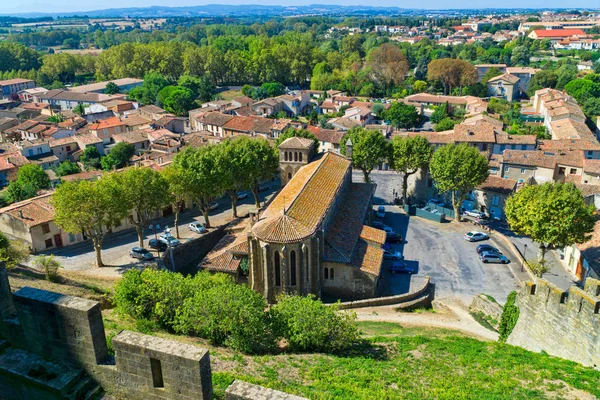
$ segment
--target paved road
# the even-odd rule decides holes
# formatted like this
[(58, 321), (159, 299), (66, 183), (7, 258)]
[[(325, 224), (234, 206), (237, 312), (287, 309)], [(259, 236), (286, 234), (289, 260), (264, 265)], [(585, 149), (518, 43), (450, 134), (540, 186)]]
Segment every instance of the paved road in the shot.
[[(376, 170), (371, 172), (370, 178), (377, 186), (374, 198), (374, 204), (378, 205), (383, 204), (393, 204), (394, 194), (393, 196), (393, 191), (400, 191), (402, 186), (402, 175), (394, 171), (380, 171)], [(353, 177), (352, 175), (353, 182), (364, 182), (362, 171), (358, 170), (353, 170)]]
[[(118, 266), (118, 272), (122, 272), (133, 267), (143, 265), (141, 261), (129, 257), (129, 250), (133, 247), (138, 245), (138, 238), (135, 230), (131, 229), (122, 232), (118, 232), (106, 238), (103, 246), (102, 257), (106, 266)], [(49, 251), (44, 254), (54, 254), (66, 270), (86, 270), (94, 267), (96, 260), (91, 240), (77, 245)], [(188, 229), (188, 224), (196, 220), (203, 223), (204, 219), (198, 209), (194, 208), (179, 215), (179, 229), (181, 237), (180, 241), (183, 242), (199, 236)], [(218, 200), (220, 207), (210, 213), (210, 222), (213, 227), (229, 222), (232, 218), (231, 199), (227, 196)], [(254, 207), (254, 198), (250, 192), (247, 198), (238, 202), (238, 215), (244, 215), (250, 209)], [(167, 226), (171, 229), (171, 233), (175, 235), (173, 216), (153, 221), (163, 228)], [(259, 198), (262, 203), (274, 194), (279, 187), (278, 182), (274, 182), (270, 190), (259, 193)], [(154, 235), (150, 230), (146, 228), (146, 240), (152, 239)], [(31, 266), (35, 257), (31, 257), (26, 264)]]
[[(414, 276), (402, 275), (391, 275), (387, 270), (388, 264), (384, 265), (384, 272), (382, 276), (382, 288), (386, 294), (404, 293), (419, 286), (422, 282), (425, 276), (429, 276), (435, 285), (435, 296), (439, 298), (450, 297), (457, 297), (466, 304), (470, 304), (473, 294), (484, 293), (494, 296), (498, 301), (503, 302), (511, 291), (520, 287), (507, 265), (495, 264), (483, 264), (479, 259), (475, 249), (479, 243), (470, 243), (463, 239), (463, 235), (474, 227), (470, 224), (436, 223), (417, 217), (410, 217), (402, 212), (395, 206), (386, 206), (387, 212), (385, 223), (391, 226), (406, 239), (403, 245), (394, 245), (395, 249), (404, 253), (406, 263), (418, 271)], [(510, 258), (514, 258), (503, 242), (492, 237), (489, 242), (500, 250)]]
[[(577, 278), (565, 269), (556, 251), (548, 251), (545, 256), (546, 264), (549, 268), (549, 272), (543, 275), (543, 278), (553, 283), (559, 287), (565, 290), (578, 283)], [(529, 261), (537, 261), (537, 257), (539, 249), (538, 244), (532, 241), (529, 237), (519, 236), (515, 234), (505, 227), (496, 226), (492, 224), (493, 228), (498, 230), (510, 239), (516, 246), (525, 259)]]

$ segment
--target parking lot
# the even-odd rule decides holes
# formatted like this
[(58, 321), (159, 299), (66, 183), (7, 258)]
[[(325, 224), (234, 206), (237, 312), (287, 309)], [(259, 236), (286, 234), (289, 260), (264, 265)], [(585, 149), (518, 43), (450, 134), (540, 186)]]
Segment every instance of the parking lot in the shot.
[[(143, 265), (142, 261), (130, 257), (129, 252), (131, 248), (138, 245), (138, 237), (134, 228), (108, 236), (104, 241), (102, 255), (103, 262), (107, 266), (117, 267), (117, 272), (121, 273), (134, 266)], [(96, 258), (91, 241), (87, 241), (79, 244), (49, 251), (46, 254), (54, 254), (57, 260), (61, 263), (65, 270), (86, 270), (94, 267)], [(179, 231), (181, 236), (180, 240), (182, 243), (201, 235), (187, 229), (190, 222), (205, 222), (198, 208), (194, 208), (179, 214)], [(218, 199), (219, 207), (210, 213), (210, 222), (213, 227), (229, 222), (232, 217), (231, 201), (228, 195)], [(254, 205), (254, 198), (250, 192), (247, 198), (238, 201), (238, 215), (245, 215)], [(261, 203), (270, 198), (279, 189), (279, 182), (271, 182), (271, 189), (258, 193)], [(168, 226), (171, 230), (172, 235), (175, 235), (174, 222), (174, 217), (170, 216), (151, 223), (161, 225), (161, 231)], [(145, 247), (152, 251), (155, 256), (157, 251), (148, 248), (148, 240), (155, 237), (154, 233), (147, 228), (145, 234)], [(31, 257), (26, 264), (31, 266), (36, 257)]]
[(473, 225), (466, 223), (438, 223), (404, 214), (398, 206), (386, 206), (386, 216), (384, 222), (405, 238), (404, 243), (391, 245), (394, 249), (402, 252), (407, 265), (417, 271), (415, 275), (393, 274), (389, 272), (390, 261), (385, 261), (380, 286), (383, 295), (405, 293), (419, 286), (427, 275), (435, 285), (435, 298), (457, 297), (469, 304), (473, 295), (480, 293), (485, 293), (495, 297), (499, 302), (504, 302), (510, 291), (518, 289), (518, 283), (507, 266), (500, 264), (484, 264), (479, 260), (476, 250), (477, 244), (488, 243), (496, 247), (510, 259), (514, 258), (502, 241), (493, 237), (489, 240), (473, 243), (464, 240), (464, 234), (473, 229)]

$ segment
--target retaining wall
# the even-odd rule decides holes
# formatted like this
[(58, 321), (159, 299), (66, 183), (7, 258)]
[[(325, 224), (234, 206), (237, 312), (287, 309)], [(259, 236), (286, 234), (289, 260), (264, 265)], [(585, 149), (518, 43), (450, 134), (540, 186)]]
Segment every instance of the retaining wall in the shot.
[(472, 310), (481, 311), (481, 312), (497, 321), (496, 328), (499, 323), (503, 311), (503, 307), (498, 303), (492, 300), (483, 294), (479, 294), (474, 296), (470, 307)]
[[(430, 278), (426, 277), (424, 284), (415, 291), (400, 295), (374, 298), (349, 302), (339, 303), (339, 309), (348, 309), (380, 306), (393, 305), (397, 305), (401, 308), (407, 308), (402, 306), (403, 304), (406, 306), (410, 305), (411, 307), (416, 308), (421, 306), (425, 307), (431, 305), (431, 297), (429, 292), (430, 286)], [(430, 296), (425, 296), (428, 292)]]
[[(185, 275), (193, 274), (197, 272), (197, 267), (200, 262), (214, 247), (224, 236), (228, 225), (224, 225), (197, 238), (186, 242), (179, 246), (173, 248), (173, 256), (175, 263), (175, 272), (179, 272)], [(173, 272), (169, 250), (167, 249), (162, 256), (164, 265)]]

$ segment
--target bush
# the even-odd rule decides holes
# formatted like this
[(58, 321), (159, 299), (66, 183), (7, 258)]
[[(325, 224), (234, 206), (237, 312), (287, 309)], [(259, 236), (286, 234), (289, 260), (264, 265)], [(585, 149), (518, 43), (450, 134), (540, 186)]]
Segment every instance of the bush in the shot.
[(53, 282), (57, 282), (59, 279), (58, 269), (63, 267), (62, 266), (59, 261), (55, 260), (54, 255), (50, 255), (46, 256), (40, 256), (34, 261), (34, 265), (44, 271), (47, 280)]
[(141, 321), (139, 327), (147, 327), (155, 324), (160, 327), (173, 330), (180, 333), (196, 335), (210, 340), (216, 344), (225, 344), (239, 351), (250, 353), (262, 353), (273, 349), (277, 342), (271, 331), (270, 316), (265, 312), (266, 302), (261, 295), (244, 286), (238, 285), (228, 275), (202, 272), (192, 277), (185, 277), (180, 274), (167, 271), (158, 271), (146, 269), (142, 272), (135, 270), (128, 271), (115, 287), (115, 301), (119, 312), (132, 316)]
[(456, 123), (455, 121), (448, 117), (444, 118), (440, 121), (440, 122), (435, 125), (434, 130), (437, 132), (445, 131), (453, 129), (453, 128)]
[(278, 303), (271, 308), (273, 322), (280, 335), (287, 340), (290, 349), (294, 351), (311, 351), (334, 352), (345, 350), (357, 343), (359, 339), (359, 333), (354, 323), (356, 316), (352, 313), (342, 313), (334, 306), (328, 306), (311, 296), (307, 297), (299, 296), (282, 296), (278, 298)]
[(238, 351), (246, 353), (260, 354), (273, 350), (276, 346), (276, 338), (272, 331), (269, 314), (265, 312), (266, 302), (261, 295), (246, 287), (230, 281), (225, 284), (217, 285), (208, 289), (194, 292), (193, 296), (186, 299), (177, 312), (175, 330), (185, 334), (193, 334), (205, 338), (218, 345), (226, 345)]
[(504, 343), (508, 338), (512, 332), (518, 320), (519, 314), (519, 309), (516, 304), (517, 292), (513, 291), (508, 295), (507, 300), (502, 313), (499, 328), (499, 340)]

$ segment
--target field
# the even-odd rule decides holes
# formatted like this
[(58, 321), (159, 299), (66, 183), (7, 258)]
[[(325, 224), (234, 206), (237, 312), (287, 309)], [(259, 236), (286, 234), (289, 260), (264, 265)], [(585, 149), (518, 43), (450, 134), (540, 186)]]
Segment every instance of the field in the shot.
[(540, 398), (567, 399), (592, 399), (600, 397), (600, 372), (565, 360), (499, 343), (479, 341), (456, 331), (435, 328), (405, 327), (395, 323), (377, 322), (357, 322), (365, 341), (347, 354), (336, 355), (318, 354), (282, 354), (261, 356), (248, 356), (234, 352), (227, 348), (213, 346), (201, 339), (176, 335), (157, 329), (152, 323), (123, 317), (116, 313), (110, 300), (112, 281), (89, 280), (73, 274), (63, 274), (63, 284), (49, 283), (27, 269), (12, 269), (9, 274), (13, 290), (27, 285), (102, 301), (105, 328), (110, 348), (110, 339), (122, 329), (134, 330), (207, 348), (210, 350), (215, 397), (223, 400), (225, 388), (236, 378), (313, 399), (534, 399)]

